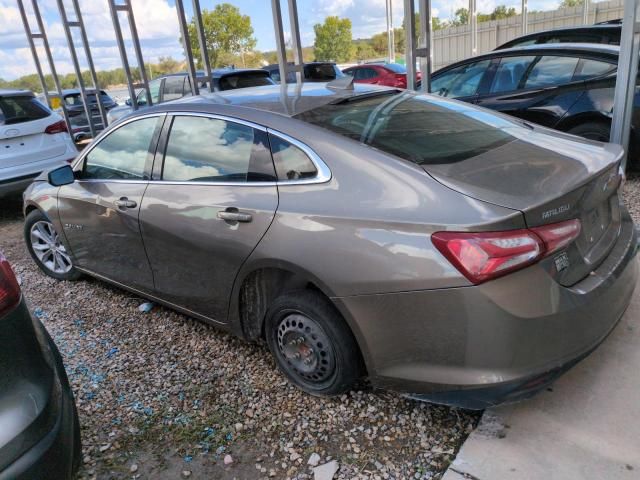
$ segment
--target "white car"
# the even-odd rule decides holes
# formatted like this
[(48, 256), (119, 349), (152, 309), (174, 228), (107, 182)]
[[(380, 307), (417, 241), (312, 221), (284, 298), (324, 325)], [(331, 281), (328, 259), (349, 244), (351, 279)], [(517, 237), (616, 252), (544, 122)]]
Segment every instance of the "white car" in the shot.
[(32, 92), (25, 90), (8, 90), (0, 89), (0, 197), (20, 193), (30, 184), (33, 179), (43, 171), (58, 167), (74, 159), (78, 152), (69, 134), (67, 126), (63, 118), (49, 109), (37, 100)]

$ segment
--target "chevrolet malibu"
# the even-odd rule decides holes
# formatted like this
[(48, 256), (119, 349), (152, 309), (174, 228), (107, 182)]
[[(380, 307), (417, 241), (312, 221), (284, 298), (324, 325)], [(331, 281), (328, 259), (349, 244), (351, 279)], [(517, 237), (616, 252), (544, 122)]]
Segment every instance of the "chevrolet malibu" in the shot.
[(253, 341), (265, 340), (283, 374), (300, 389), (315, 395), (334, 395), (347, 391), (366, 378), (372, 386), (397, 390), (424, 400), (475, 408), (524, 398), (539, 390), (597, 347), (613, 329), (629, 303), (637, 277), (635, 227), (620, 198), (622, 149), (543, 128), (454, 100), (341, 81), (286, 89), (270, 86), (205, 95), (147, 109), (112, 125), (70, 165), (45, 173), (25, 192), (25, 240), (35, 262), (50, 277), (73, 280), (87, 273)]

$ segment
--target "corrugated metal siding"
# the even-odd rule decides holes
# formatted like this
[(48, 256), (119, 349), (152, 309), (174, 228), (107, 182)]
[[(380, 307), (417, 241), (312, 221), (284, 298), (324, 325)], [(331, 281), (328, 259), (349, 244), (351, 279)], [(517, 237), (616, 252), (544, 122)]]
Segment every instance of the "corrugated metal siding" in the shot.
[[(449, 64), (471, 57), (471, 46), (470, 25), (465, 25), (434, 31), (433, 38), (434, 71)], [(510, 40), (522, 35), (521, 15), (505, 19), (478, 24), (478, 54), (485, 53)], [(534, 13), (530, 12), (528, 16), (528, 33), (579, 25), (583, 25), (583, 10), (581, 6), (551, 11)], [(589, 24), (623, 17), (623, 0), (612, 0), (604, 2), (591, 3), (589, 7)]]

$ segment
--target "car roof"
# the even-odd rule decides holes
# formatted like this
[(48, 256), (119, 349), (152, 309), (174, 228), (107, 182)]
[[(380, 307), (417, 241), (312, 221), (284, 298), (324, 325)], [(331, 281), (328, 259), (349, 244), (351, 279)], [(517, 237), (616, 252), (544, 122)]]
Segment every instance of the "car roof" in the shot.
[[(561, 33), (579, 33), (598, 32), (600, 33), (610, 31), (621, 31), (621, 23), (612, 23), (615, 22), (620, 22), (620, 20), (613, 20), (608, 23), (603, 22), (592, 25), (586, 25), (567, 27), (563, 27), (525, 34), (505, 42), (501, 45), (506, 45), (515, 42), (525, 41), (529, 39), (534, 39), (543, 36)], [(500, 45), (496, 50), (501, 49)]]
[(537, 44), (496, 50), (455, 62), (444, 67), (434, 72), (434, 75), (442, 71), (448, 70), (454, 67), (485, 59), (489, 59), (514, 54), (528, 54), (532, 55), (547, 54), (551, 52), (555, 52), (567, 54), (598, 54), (603, 55), (618, 56), (620, 47), (616, 45), (604, 44), (578, 43), (551, 43), (547, 44)]
[(342, 89), (328, 87), (330, 83), (318, 82), (312, 82), (301, 85), (291, 84), (284, 90), (281, 85), (271, 85), (230, 90), (212, 93), (207, 92), (196, 96), (190, 96), (145, 109), (144, 112), (159, 111), (171, 111), (182, 110), (215, 113), (215, 105), (231, 105), (269, 112), (291, 117), (296, 115), (331, 103), (340, 100), (377, 91), (386, 90), (392, 91), (397, 89), (365, 84), (353, 84), (354, 89)]
[(15, 89), (0, 89), (0, 97), (19, 96), (34, 96), (33, 92), (29, 90)]
[(552, 43), (529, 45), (496, 50), (480, 56), (493, 56), (511, 52), (548, 51), (572, 51), (588, 53), (600, 53), (614, 55), (618, 56), (620, 47), (618, 45), (586, 43), (568, 43)]
[[(311, 62), (305, 62), (304, 61), (303, 66), (314, 65), (336, 65), (336, 62), (328, 61), (313, 61)], [(275, 63), (274, 64), (270, 64), (263, 67), (261, 68), (264, 69), (270, 69), (279, 68), (279, 64)], [(294, 65), (294, 62), (287, 62), (287, 65)]]
[[(233, 68), (218, 68), (211, 71), (213, 78), (220, 78), (227, 75), (231, 74), (247, 72), (257, 72), (264, 73), (264, 70), (261, 68), (243, 68), (239, 69)], [(188, 76), (188, 72), (176, 72), (178, 73), (173, 73), (162, 75), (153, 79), (153, 80), (170, 77), (179, 76)], [(204, 76), (205, 72), (202, 70), (197, 70), (196, 73), (197, 76)]]

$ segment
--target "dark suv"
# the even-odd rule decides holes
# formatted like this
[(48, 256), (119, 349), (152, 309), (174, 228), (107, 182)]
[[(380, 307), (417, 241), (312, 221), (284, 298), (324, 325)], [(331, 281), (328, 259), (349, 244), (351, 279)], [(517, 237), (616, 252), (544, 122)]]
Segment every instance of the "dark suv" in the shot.
[[(303, 64), (304, 72), (304, 80), (308, 82), (328, 82), (345, 76), (343, 72), (339, 69), (335, 63), (331, 62), (311, 62)], [(272, 79), (276, 82), (280, 82), (279, 64), (273, 64), (263, 67), (264, 70), (268, 71)], [(287, 75), (286, 83), (295, 83), (296, 80), (294, 72), (288, 72)], [(288, 65), (294, 65), (291, 61)]]

